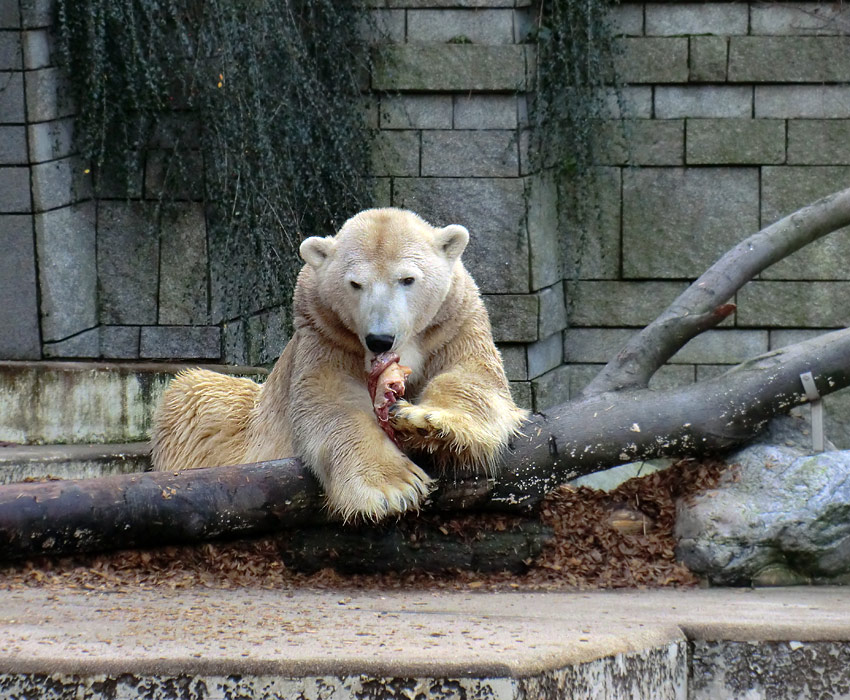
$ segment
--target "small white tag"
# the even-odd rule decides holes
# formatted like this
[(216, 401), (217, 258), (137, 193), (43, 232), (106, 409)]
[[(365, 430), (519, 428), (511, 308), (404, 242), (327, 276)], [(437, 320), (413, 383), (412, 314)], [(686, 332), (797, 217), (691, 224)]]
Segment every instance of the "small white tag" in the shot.
[(824, 424), (824, 417), (823, 404), (819, 393), (815, 384), (813, 376), (811, 372), (807, 372), (799, 375), (807, 398), (811, 405), (813, 451), (818, 452), (823, 452), (825, 447)]

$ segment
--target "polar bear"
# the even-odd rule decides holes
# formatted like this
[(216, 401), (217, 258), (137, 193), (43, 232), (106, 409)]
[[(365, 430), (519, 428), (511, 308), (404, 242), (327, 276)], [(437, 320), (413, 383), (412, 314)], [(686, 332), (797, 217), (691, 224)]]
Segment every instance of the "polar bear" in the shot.
[[(433, 481), (411, 458), (427, 452), (433, 465), (464, 470), (492, 470), (499, 452), (519, 430), (528, 413), (514, 404), (479, 291), (460, 259), (470, 237), (466, 228), (456, 224), (437, 229), (412, 212), (394, 208), (368, 209), (347, 220), (335, 237), (308, 237), (299, 248), (305, 264), (299, 275), (294, 294), (294, 334), (264, 384), (198, 369), (181, 372), (172, 382), (155, 417), (152, 439), (154, 469), (168, 470), (253, 462), (298, 455), (322, 482), (329, 508), (344, 519), (361, 518), (374, 520), (419, 507)], [(393, 406), (390, 421), (403, 451), (378, 424), (366, 383), (374, 356), (392, 350), (411, 371), (404, 398)]]

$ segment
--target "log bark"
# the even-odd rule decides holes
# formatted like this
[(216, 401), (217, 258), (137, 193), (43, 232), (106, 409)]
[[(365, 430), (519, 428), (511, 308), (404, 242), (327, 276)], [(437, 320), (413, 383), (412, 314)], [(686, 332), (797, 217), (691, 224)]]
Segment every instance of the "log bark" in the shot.
[(456, 569), (482, 572), (505, 571), (521, 573), (527, 570), (529, 563), (541, 553), (546, 542), (553, 538), (553, 531), (534, 519), (523, 519), (503, 531), (467, 532), (460, 534), (441, 528), (439, 524), (420, 520), (412, 527), (409, 521), (405, 523), (374, 527), (341, 528), (331, 525), (294, 530), (289, 534), (281, 550), (284, 563), (290, 569), (310, 574), (323, 568), (331, 568), (343, 574), (371, 574), (380, 572), (417, 570), (437, 573)]
[[(475, 478), (443, 479), (431, 500), (435, 508), (459, 510), (476, 507), (518, 512), (533, 510), (546, 493), (572, 478), (627, 462), (662, 456), (691, 456), (724, 450), (748, 441), (774, 416), (807, 401), (799, 375), (811, 371), (821, 396), (850, 385), (850, 329), (840, 330), (754, 358), (716, 378), (672, 391), (657, 392), (645, 388), (651, 375), (689, 339), (723, 319), (734, 308), (726, 302), (736, 290), (763, 268), (832, 230), (850, 224), (850, 189), (820, 200), (750, 238), (728, 253), (619, 353), (578, 400), (534, 416), (504, 455), (497, 479)], [(319, 487), (297, 459), (187, 471), (116, 476), (90, 480), (0, 485), (0, 559), (35, 555), (192, 542), (223, 536), (245, 536), (320, 522), (326, 519)]]
[(47, 554), (108, 550), (118, 548), (153, 547), (165, 544), (197, 542), (224, 536), (234, 537), (257, 534), (323, 520), (321, 494), (316, 480), (294, 459), (273, 462), (181, 472), (152, 472), (87, 479), (0, 485), (0, 560)]

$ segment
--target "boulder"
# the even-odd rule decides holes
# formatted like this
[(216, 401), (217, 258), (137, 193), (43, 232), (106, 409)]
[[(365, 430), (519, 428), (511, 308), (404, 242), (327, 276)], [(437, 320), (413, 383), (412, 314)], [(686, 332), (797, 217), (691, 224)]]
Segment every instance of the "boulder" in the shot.
[(717, 585), (787, 585), (803, 583), (850, 583), (850, 451), (829, 451), (817, 454), (810, 454), (810, 441), (797, 418), (789, 417), (774, 424), (762, 440), (730, 455), (727, 460), (731, 467), (717, 488), (678, 503), (676, 524), (677, 556), (691, 571)]

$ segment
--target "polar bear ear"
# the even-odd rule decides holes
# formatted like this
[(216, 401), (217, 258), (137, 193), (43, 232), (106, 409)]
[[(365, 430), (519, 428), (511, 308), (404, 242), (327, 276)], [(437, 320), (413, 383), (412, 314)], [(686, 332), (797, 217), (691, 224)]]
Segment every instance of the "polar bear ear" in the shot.
[(319, 269), (327, 260), (331, 255), (335, 247), (335, 242), (333, 237), (314, 237), (306, 238), (301, 244), (299, 250), (300, 255), (305, 262), (315, 269)]
[(469, 231), (463, 226), (454, 224), (445, 227), (439, 230), (436, 237), (436, 242), (439, 249), (448, 259), (455, 260), (459, 258), (467, 246), (469, 239)]

